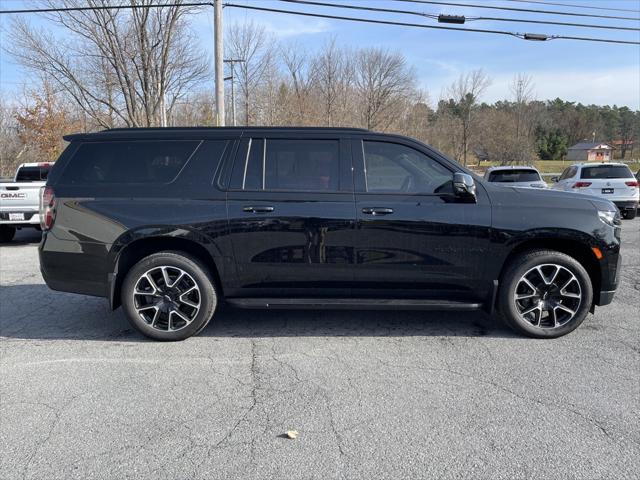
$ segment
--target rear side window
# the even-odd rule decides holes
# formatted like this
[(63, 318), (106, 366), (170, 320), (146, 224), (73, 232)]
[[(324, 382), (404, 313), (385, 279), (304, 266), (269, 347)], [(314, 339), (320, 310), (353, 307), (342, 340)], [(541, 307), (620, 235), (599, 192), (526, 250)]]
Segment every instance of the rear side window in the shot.
[(502, 182), (507, 183), (540, 181), (541, 179), (537, 171), (528, 169), (515, 169), (511, 170), (506, 170), (494, 171), (490, 173), (489, 180), (491, 182)]
[(310, 139), (299, 140), (281, 139), (251, 139), (248, 145), (247, 155), (234, 165), (233, 178), (238, 180), (231, 182), (236, 185), (240, 184), (243, 190), (286, 191), (338, 191), (340, 186), (340, 140)]
[(96, 142), (82, 144), (71, 159), (63, 172), (60, 183), (67, 184), (163, 184), (172, 182), (198, 147), (200, 141), (115, 141), (113, 142)]
[(583, 167), (581, 173), (581, 179), (605, 179), (628, 178), (632, 178), (633, 176), (632, 172), (627, 166), (621, 165), (604, 165), (600, 166), (595, 166)]
[(50, 166), (31, 166), (29, 167), (22, 167), (17, 170), (15, 181), (18, 182), (31, 182), (46, 181), (50, 168)]
[(561, 176), (560, 175), (559, 180), (564, 180), (570, 178), (572, 178), (575, 174), (578, 168), (574, 167), (567, 167), (569, 168), (565, 169)]

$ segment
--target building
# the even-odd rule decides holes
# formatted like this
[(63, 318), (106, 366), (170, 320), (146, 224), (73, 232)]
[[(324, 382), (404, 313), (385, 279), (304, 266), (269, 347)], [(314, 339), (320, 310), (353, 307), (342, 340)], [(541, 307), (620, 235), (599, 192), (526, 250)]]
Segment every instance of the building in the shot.
[(595, 162), (607, 162), (612, 160), (613, 147), (609, 143), (589, 142), (581, 142), (583, 143), (578, 143), (569, 148), (566, 157), (567, 160)]

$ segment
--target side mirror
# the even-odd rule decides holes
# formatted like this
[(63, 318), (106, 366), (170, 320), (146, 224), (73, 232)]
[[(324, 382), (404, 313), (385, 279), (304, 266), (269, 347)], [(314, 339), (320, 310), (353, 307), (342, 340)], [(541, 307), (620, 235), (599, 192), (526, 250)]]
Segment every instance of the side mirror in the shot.
[(552, 179), (551, 180), (554, 182), (558, 182), (559, 180), (559, 176), (554, 176), (550, 178)]
[(454, 194), (458, 197), (465, 200), (475, 202), (476, 200), (476, 187), (475, 182), (472, 176), (464, 173), (456, 172), (453, 176), (453, 184)]

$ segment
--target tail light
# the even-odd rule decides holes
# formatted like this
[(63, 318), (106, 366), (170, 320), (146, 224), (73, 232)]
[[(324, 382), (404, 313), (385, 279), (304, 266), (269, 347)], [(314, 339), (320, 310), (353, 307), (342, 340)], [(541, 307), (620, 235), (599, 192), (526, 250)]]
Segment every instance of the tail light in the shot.
[(636, 187), (636, 189), (640, 185), (638, 181), (629, 181), (625, 182), (625, 184), (630, 187)]
[(51, 229), (55, 220), (56, 208), (56, 200), (53, 188), (49, 186), (41, 187), (40, 196), (40, 206), (39, 210), (40, 218), (40, 224), (43, 231)]
[(576, 182), (573, 186), (573, 188), (584, 188), (588, 187), (593, 183), (589, 182)]

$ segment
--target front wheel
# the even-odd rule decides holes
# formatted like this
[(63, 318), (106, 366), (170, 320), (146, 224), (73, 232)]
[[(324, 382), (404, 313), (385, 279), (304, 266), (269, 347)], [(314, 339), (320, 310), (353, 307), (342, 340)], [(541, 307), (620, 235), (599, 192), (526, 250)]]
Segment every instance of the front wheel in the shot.
[(591, 307), (593, 296), (592, 284), (589, 275), (579, 262), (564, 253), (550, 250), (536, 250), (524, 253), (513, 260), (505, 272), (499, 294), (498, 308), (506, 323), (519, 333), (536, 338), (554, 338), (562, 336), (574, 330), (583, 322)]
[(165, 251), (146, 257), (133, 266), (126, 276), (122, 286), (121, 296), (123, 306), (131, 324), (144, 335), (157, 340), (172, 341), (182, 340), (198, 333), (209, 323), (217, 305), (217, 297), (213, 281), (207, 269), (196, 259), (181, 252)]

